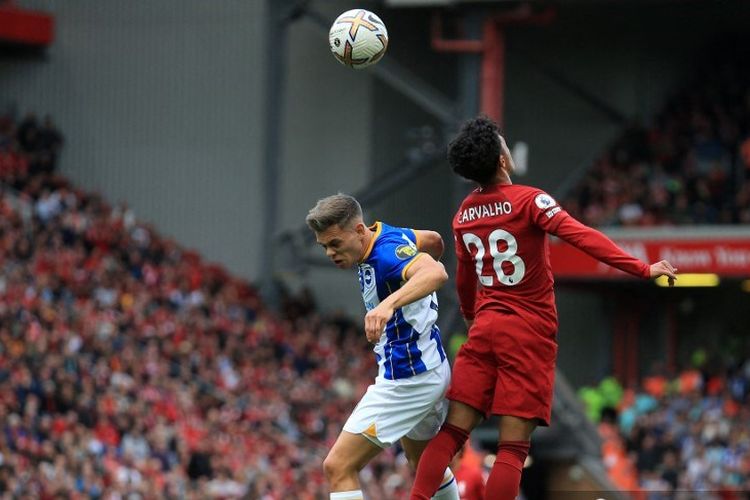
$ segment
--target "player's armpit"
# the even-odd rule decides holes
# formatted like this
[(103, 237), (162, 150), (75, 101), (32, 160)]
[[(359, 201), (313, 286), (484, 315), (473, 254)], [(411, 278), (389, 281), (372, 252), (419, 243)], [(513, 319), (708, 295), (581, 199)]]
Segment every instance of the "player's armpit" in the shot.
[(416, 240), (417, 249), (422, 252), (426, 252), (436, 260), (440, 259), (444, 251), (444, 243), (441, 235), (435, 231), (427, 230), (414, 230), (417, 242)]

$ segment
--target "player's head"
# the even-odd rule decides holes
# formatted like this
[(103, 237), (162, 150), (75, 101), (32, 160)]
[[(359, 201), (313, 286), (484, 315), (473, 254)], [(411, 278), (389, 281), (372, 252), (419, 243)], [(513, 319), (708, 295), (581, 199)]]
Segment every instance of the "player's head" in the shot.
[(322, 199), (310, 210), (306, 218), (306, 223), (315, 233), (317, 242), (323, 247), (327, 255), (338, 268), (349, 268), (356, 264), (364, 254), (367, 244), (367, 229), (364, 223), (362, 210), (360, 205), (354, 197), (340, 193)]
[(510, 175), (514, 170), (514, 163), (504, 138), (500, 135), (498, 127), (495, 122), (484, 116), (480, 116), (464, 123), (459, 133), (448, 146), (448, 162), (455, 173), (469, 180), (475, 181), (481, 185), (487, 185), (498, 181), (498, 174)]

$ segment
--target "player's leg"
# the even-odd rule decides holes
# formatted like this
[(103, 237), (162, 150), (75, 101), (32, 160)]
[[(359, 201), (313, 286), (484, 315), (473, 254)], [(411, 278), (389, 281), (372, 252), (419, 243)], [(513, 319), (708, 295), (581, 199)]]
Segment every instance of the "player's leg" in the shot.
[(382, 451), (380, 447), (361, 434), (354, 434), (346, 431), (342, 431), (324, 461), (323, 465), (325, 474), (329, 483), (332, 500), (363, 500), (363, 496), (359, 486), (358, 474), (365, 465)]
[[(446, 362), (435, 368), (409, 378), (395, 381), (379, 379), (375, 384), (371, 385), (344, 425), (344, 431), (332, 450), (327, 461), (326, 473), (330, 478), (333, 492), (342, 490), (336, 489), (358, 484), (357, 478), (359, 470), (382, 449), (392, 445), (431, 417), (437, 421), (437, 416), (432, 416), (438, 403), (443, 410), (438, 421), (433, 424), (433, 432), (426, 437), (433, 436), (445, 414), (443, 397), (450, 379), (450, 368)], [(367, 442), (371, 452), (353, 457), (363, 440)], [(346, 443), (351, 443), (354, 449), (338, 444), (342, 440)]]
[(345, 423), (342, 431), (324, 461), (323, 468), (328, 481), (332, 500), (359, 500), (364, 498), (360, 489), (358, 475), (362, 468), (384, 448), (394, 441), (384, 441), (383, 429), (387, 427), (383, 417), (393, 405), (390, 398), (392, 391), (390, 384), (386, 383), (375, 383), (370, 386)]
[(409, 465), (414, 469), (416, 469), (420, 456), (421, 458), (422, 453), (429, 443), (429, 440), (424, 441), (411, 439), (404, 437), (400, 441)]
[(538, 424), (548, 425), (551, 414), (554, 380), (554, 368), (557, 350), (554, 330), (533, 329), (522, 319), (509, 316), (502, 321), (504, 334), (496, 336), (495, 351), (498, 362), (497, 384), (493, 400), (492, 413), (500, 416), (497, 457), (486, 486), (486, 500), (512, 500), (518, 495), (523, 466), (528, 454), (531, 434)]
[[(436, 492), (432, 497), (433, 499), (448, 500), (460, 500), (458, 488), (455, 478), (450, 468), (445, 468), (443, 479)], [(420, 458), (424, 450), (429, 445), (429, 440), (415, 440), (405, 437), (401, 439), (401, 443), (408, 461), (412, 468), (416, 469)]]
[(450, 400), (448, 415), (440, 431), (430, 442), (420, 459), (411, 496), (411, 500), (427, 500), (436, 492), (443, 479), (446, 468), (457, 452), (465, 443), (471, 431), (484, 417), (490, 405), (495, 387), (496, 368), (493, 359), (487, 355), (489, 343), (475, 324), (470, 339), (460, 350), (455, 361), (450, 388), (446, 397)]
[(519, 492), (521, 476), (524, 463), (528, 454), (531, 434), (537, 425), (537, 420), (510, 416), (501, 416), (499, 426), (499, 442), (496, 459), (487, 482), (485, 500), (514, 500)]
[[(432, 370), (429, 381), (434, 390), (424, 392), (423, 396), (428, 403), (426, 411), (415, 420), (410, 430), (400, 441), (410, 464), (415, 470), (423, 452), (428, 445), (429, 441), (437, 435), (448, 414), (449, 401), (445, 399), (445, 395), (449, 388), (451, 380), (451, 371), (450, 366), (446, 360), (442, 365)], [(446, 467), (443, 472), (443, 478), (432, 498), (444, 500), (459, 500), (459, 496), (457, 484), (450, 468)]]
[(456, 400), (452, 400), (449, 404), (449, 409), (445, 424), (461, 429), (468, 433), (469, 433), (485, 418), (485, 414), (474, 407)]
[(470, 433), (484, 417), (483, 413), (468, 405), (457, 401), (450, 401), (448, 416), (440, 431), (430, 442), (420, 458), (410, 498), (414, 500), (427, 500), (432, 497), (444, 481), (445, 472), (453, 458), (467, 440)]

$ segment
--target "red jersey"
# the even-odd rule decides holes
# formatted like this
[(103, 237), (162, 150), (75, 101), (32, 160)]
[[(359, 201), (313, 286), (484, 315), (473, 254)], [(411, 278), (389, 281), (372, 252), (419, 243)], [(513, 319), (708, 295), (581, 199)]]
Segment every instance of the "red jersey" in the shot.
[(557, 319), (547, 233), (555, 235), (601, 261), (628, 273), (646, 279), (650, 277), (650, 266), (627, 254), (601, 233), (578, 222), (558, 205), (552, 197), (537, 188), (513, 184), (496, 184), (476, 189), (466, 197), (453, 220), (453, 229), (458, 263), (456, 279), (461, 310), (465, 318), (471, 319), (481, 311), (490, 310), (516, 315), (526, 320), (530, 325), (557, 329)]

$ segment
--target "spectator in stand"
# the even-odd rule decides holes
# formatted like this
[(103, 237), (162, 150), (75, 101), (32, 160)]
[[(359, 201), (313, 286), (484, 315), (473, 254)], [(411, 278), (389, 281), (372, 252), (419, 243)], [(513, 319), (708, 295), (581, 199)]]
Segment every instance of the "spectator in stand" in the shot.
[(750, 142), (746, 139), (750, 134), (750, 71), (742, 56), (738, 54), (735, 59), (718, 60), (702, 70), (697, 78), (674, 97), (656, 118), (652, 129), (634, 123), (627, 127), (621, 136), (594, 164), (575, 189), (566, 205), (572, 214), (589, 225), (649, 226), (671, 224), (729, 224), (750, 222), (750, 205), (747, 185), (750, 181)]
[[(99, 197), (73, 188), (66, 180), (43, 169), (34, 172), (13, 169), (0, 171), (0, 365), (0, 498), (214, 498), (311, 499), (328, 498), (320, 464), (343, 422), (377, 369), (353, 322), (345, 318), (320, 316), (309, 294), (286, 298), (286, 315), (276, 316), (265, 308), (252, 287), (160, 236), (152, 228), (137, 221), (125, 205), (112, 209)], [(401, 451), (386, 452), (362, 476), (368, 498), (396, 499), (405, 497), (413, 478)], [(0, 148), (19, 143), (21, 128), (0, 120)], [(27, 140), (32, 142), (34, 122), (31, 116), (23, 125)], [(40, 149), (17, 149), (19, 157), (29, 159)]]
[[(654, 491), (670, 492), (676, 489), (719, 492), (723, 498), (739, 498), (739, 493), (750, 489), (750, 357), (737, 361), (712, 362), (700, 364), (701, 370), (690, 368), (680, 373), (678, 378), (663, 385), (658, 383), (659, 375), (647, 377), (640, 392), (620, 409), (619, 422), (622, 434), (618, 437), (612, 424), (614, 418), (604, 418), (599, 430), (605, 442), (604, 461), (614, 482), (620, 485), (628, 484), (635, 474), (641, 489), (651, 492), (647, 498), (660, 498)], [(616, 450), (626, 448), (629, 453), (629, 459)], [(602, 415), (617, 415), (610, 407)], [(694, 355), (695, 360), (700, 363), (704, 356)], [(637, 473), (631, 468), (634, 463)]]
[(47, 114), (39, 130), (38, 136), (38, 148), (40, 152), (39, 164), (42, 172), (53, 173), (56, 169), (57, 158), (62, 148), (63, 142), (63, 138), (61, 134), (54, 124), (51, 117)]

